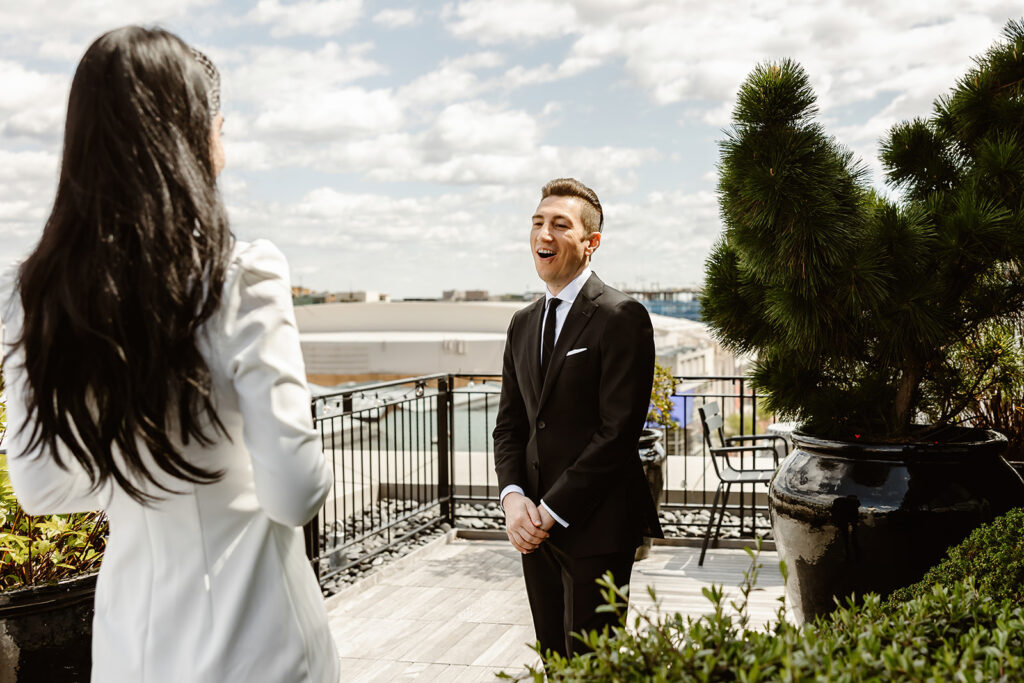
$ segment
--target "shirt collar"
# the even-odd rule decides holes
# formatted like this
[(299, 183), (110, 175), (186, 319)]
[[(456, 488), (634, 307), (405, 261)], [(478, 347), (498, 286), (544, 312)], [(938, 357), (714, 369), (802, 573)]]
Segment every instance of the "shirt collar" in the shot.
[(571, 305), (575, 300), (592, 273), (589, 263), (581, 273), (562, 289), (557, 296), (551, 294), (549, 290), (545, 287), (545, 305), (546, 307), (551, 299), (556, 298), (562, 301), (567, 302)]

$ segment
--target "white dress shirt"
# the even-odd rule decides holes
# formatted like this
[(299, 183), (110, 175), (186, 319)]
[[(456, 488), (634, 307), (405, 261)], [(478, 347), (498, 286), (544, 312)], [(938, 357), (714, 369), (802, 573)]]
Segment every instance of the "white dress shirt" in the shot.
[[(186, 459), (204, 468), (222, 470), (224, 477), (210, 484), (195, 484), (168, 477), (149, 459), (148, 470), (177, 494), (167, 494), (143, 480), (134, 483), (160, 499), (149, 506), (139, 504), (110, 480), (94, 491), (84, 470), (64, 449), (34, 457), (27, 453), (25, 437), (33, 432), (23, 403), (26, 384), (22, 350), (10, 344), (20, 337), (22, 318), (19, 296), (13, 296), (3, 313), (6, 390), (9, 425), (6, 441), (10, 479), (20, 503), (29, 514), (65, 513), (104, 509), (110, 520), (110, 536), (95, 592), (91, 680), (106, 683), (223, 683), (235, 680), (250, 683), (335, 683), (340, 675), (339, 660), (330, 631), (322, 593), (305, 554), (304, 538), (299, 527), (320, 508), (334, 481), (310, 417), (310, 396), (294, 318), (286, 259), (270, 242), (259, 240), (250, 244), (238, 242), (226, 273), (221, 308), (204, 325), (199, 348), (210, 369), (212, 397), (227, 434), (208, 447), (193, 438), (185, 445), (178, 434), (170, 435)], [(59, 457), (67, 469), (60, 468), (53, 456)]]
[[(557, 296), (552, 294), (549, 289), (545, 288), (545, 313), (542, 317), (541, 340), (543, 340), (547, 317), (546, 313), (553, 299), (559, 299), (561, 302), (555, 312), (555, 344), (561, 332), (570, 309), (591, 274), (589, 263), (583, 271), (560, 291)], [(519, 485), (511, 484), (504, 488), (500, 495), (500, 503), (502, 507), (505, 496), (513, 492), (525, 495), (524, 491)], [(567, 528), (569, 523), (553, 511), (542, 499), (540, 503), (554, 519), (560, 525)], [(540, 347), (543, 355), (543, 346), (541, 342)]]

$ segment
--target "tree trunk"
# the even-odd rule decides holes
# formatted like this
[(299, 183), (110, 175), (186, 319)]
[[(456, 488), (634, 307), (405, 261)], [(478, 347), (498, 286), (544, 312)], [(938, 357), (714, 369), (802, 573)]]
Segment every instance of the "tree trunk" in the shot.
[(923, 374), (923, 368), (924, 364), (911, 356), (903, 368), (892, 410), (890, 429), (897, 434), (904, 434), (913, 417), (910, 413), (913, 397)]

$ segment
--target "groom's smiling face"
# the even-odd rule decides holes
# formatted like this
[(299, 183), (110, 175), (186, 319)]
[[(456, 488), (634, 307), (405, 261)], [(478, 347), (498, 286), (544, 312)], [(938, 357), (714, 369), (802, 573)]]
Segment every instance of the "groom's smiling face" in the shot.
[(597, 232), (588, 234), (581, 217), (581, 199), (577, 197), (551, 195), (541, 201), (533, 217), (530, 240), (535, 266), (539, 276), (547, 285), (552, 294), (556, 294), (581, 272), (600, 243), (601, 235)]

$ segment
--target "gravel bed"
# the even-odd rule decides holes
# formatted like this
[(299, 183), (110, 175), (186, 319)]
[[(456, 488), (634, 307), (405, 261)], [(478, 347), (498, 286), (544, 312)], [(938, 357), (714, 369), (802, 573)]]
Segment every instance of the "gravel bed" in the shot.
[[(389, 539), (384, 535), (373, 536), (356, 543), (320, 562), (321, 576), (377, 550), (381, 552), (321, 582), (325, 597), (332, 595), (414, 550), (444, 536), (452, 528), (447, 522), (438, 522), (385, 549)], [(326, 534), (321, 535), (321, 547), (325, 550), (344, 543), (346, 538), (357, 537), (365, 529), (379, 526), (385, 521), (407, 516), (392, 528), (391, 539), (403, 536), (430, 519), (436, 511), (434, 507), (423, 513), (412, 513), (421, 504), (412, 500), (389, 500), (361, 515), (347, 518), (343, 529), (340, 523), (330, 537)], [(462, 502), (456, 506), (457, 527), (462, 528), (484, 530), (500, 530), (504, 528), (503, 516), (496, 502), (468, 504)], [(702, 538), (708, 521), (709, 510), (685, 511), (662, 511), (660, 517), (666, 536), (675, 538), (686, 537)], [(721, 532), (721, 538), (740, 538), (739, 517), (726, 513)], [(757, 515), (757, 535), (767, 538), (772, 538), (769, 521), (765, 515)], [(749, 516), (745, 521), (745, 528), (749, 529)]]
[[(702, 538), (705, 534), (711, 510), (702, 509), (694, 511), (681, 510), (677, 511), (660, 511), (659, 515), (663, 530), (667, 537), (678, 538), (685, 538), (689, 537)], [(740, 516), (727, 512), (723, 519), (719, 538), (725, 539), (740, 538)], [(757, 535), (766, 539), (773, 538), (768, 517), (759, 513), (756, 517), (756, 527)], [(749, 533), (751, 522), (749, 514), (743, 520), (743, 530)]]
[[(412, 551), (441, 537), (452, 528), (449, 524), (441, 522), (433, 524), (386, 548), (390, 540), (404, 536), (437, 515), (435, 506), (422, 513), (413, 512), (421, 505), (418, 501), (389, 499), (359, 515), (347, 517), (344, 526), (336, 524), (334, 529), (321, 533), (321, 553), (328, 557), (320, 561), (320, 573), (322, 577), (350, 563), (377, 551), (375, 555), (353, 565), (326, 579), (321, 578), (321, 588), (325, 597), (332, 595)], [(330, 549), (346, 543), (346, 539), (358, 537), (367, 529), (379, 528), (382, 524), (405, 517), (391, 528), (390, 539), (386, 533), (370, 536), (335, 553), (327, 555)]]

